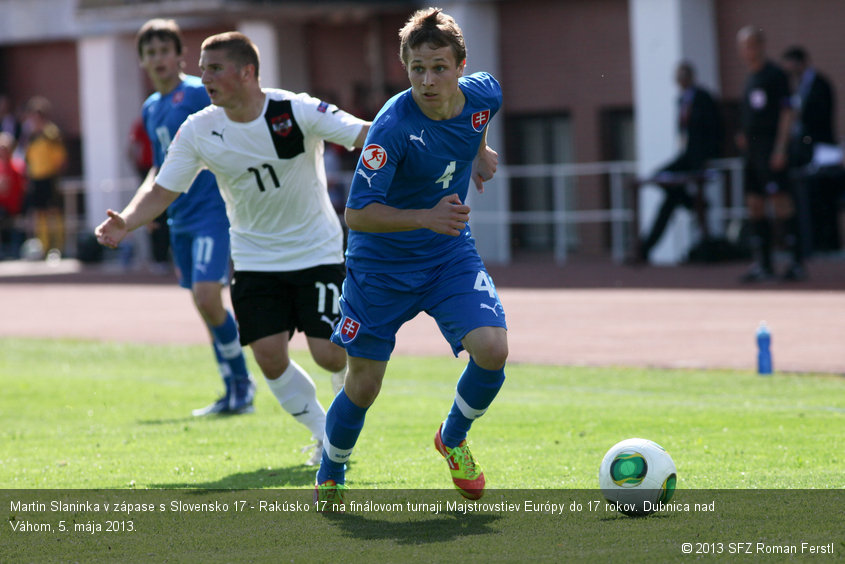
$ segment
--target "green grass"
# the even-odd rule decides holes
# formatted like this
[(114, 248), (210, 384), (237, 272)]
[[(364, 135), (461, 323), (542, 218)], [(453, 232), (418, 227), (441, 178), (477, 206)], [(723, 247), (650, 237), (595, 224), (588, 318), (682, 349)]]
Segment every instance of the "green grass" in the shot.
[[(597, 466), (605, 451), (620, 439), (636, 436), (654, 439), (670, 452), (679, 470), (679, 488), (843, 488), (845, 456), (845, 381), (841, 377), (801, 375), (761, 377), (749, 372), (535, 366), (515, 364), (508, 367), (506, 384), (488, 412), (471, 432), (471, 443), (494, 488), (595, 488)], [(87, 342), (6, 339), (0, 342), (0, 443), (6, 446), (0, 456), (0, 488), (274, 488), (311, 487), (312, 472), (300, 464), (307, 457), (298, 451), (310, 440), (308, 432), (284, 413), (260, 380), (255, 415), (230, 418), (192, 418), (189, 410), (210, 403), (221, 387), (207, 347), (126, 345)], [(390, 363), (381, 396), (370, 410), (348, 476), (350, 486), (361, 488), (444, 488), (445, 473), (431, 444), (434, 432), (449, 408), (464, 361), (446, 358), (397, 358)], [(307, 354), (299, 354), (296, 359), (313, 374), (321, 401), (328, 408), (331, 398), (328, 374), (314, 366)]]
[[(567, 367), (515, 364), (508, 366), (505, 387), (469, 436), (473, 451), (484, 467), (493, 501), (498, 490), (521, 490), (515, 498), (573, 497), (597, 487), (597, 467), (606, 449), (621, 439), (637, 436), (653, 439), (669, 450), (678, 468), (678, 500), (684, 490), (839, 489), (845, 488), (845, 379), (836, 376), (778, 374), (765, 378), (749, 372)], [(260, 381), (255, 414), (230, 418), (192, 418), (190, 409), (210, 403), (221, 388), (208, 347), (104, 344), (95, 342), (5, 339), (0, 342), (0, 487), (6, 490), (117, 490), (123, 497), (145, 489), (161, 490), (159, 498), (182, 488), (209, 490), (266, 490), (268, 498), (308, 499), (314, 476), (300, 450), (311, 437), (285, 413)], [(663, 547), (665, 556), (680, 559), (679, 542), (729, 540), (700, 535), (704, 527), (690, 515), (659, 514), (643, 520), (629, 519), (614, 513), (563, 517), (491, 514), (407, 515), (367, 514), (321, 518), (312, 514), (283, 521), (291, 559), (313, 559), (316, 543), (336, 536), (354, 561), (365, 548), (378, 560), (398, 561), (397, 546), (415, 560), (441, 560), (458, 543), (483, 551), (542, 533), (544, 539), (514, 553), (501, 548), (489, 554), (490, 560), (544, 559), (566, 553), (571, 558), (604, 559), (608, 535), (632, 534), (633, 543), (655, 541), (654, 528), (694, 530), (699, 538), (673, 537), (678, 543)], [(458, 501), (444, 464), (432, 446), (433, 433), (449, 408), (464, 359), (397, 357), (390, 363), (379, 401), (371, 408), (347, 475), (348, 485), (366, 498), (367, 491), (432, 490), (445, 500)], [(190, 550), (213, 549), (219, 560), (239, 559), (224, 540), (198, 536), (178, 545), (183, 551), (153, 558), (192, 561)], [(322, 403), (328, 408), (331, 398), (328, 374), (316, 368), (305, 352), (294, 356), (314, 377)], [(277, 543), (254, 557), (271, 559), (280, 541), (277, 526), (260, 520), (250, 526)], [(115, 543), (113, 557), (138, 547)], [(146, 525), (148, 532), (174, 525), (162, 521)], [(694, 514), (714, 528), (714, 516)], [(794, 516), (784, 517), (786, 527), (795, 530)], [(729, 520), (730, 507), (718, 517)]]

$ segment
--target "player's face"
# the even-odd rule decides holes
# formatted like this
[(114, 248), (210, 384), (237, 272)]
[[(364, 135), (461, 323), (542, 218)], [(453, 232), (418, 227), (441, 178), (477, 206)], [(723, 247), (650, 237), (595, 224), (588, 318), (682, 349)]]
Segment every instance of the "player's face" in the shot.
[(199, 62), (202, 82), (206, 89), (213, 104), (226, 108), (238, 105), (242, 86), (243, 69), (227, 58), (225, 50), (221, 49), (203, 50)]
[(172, 40), (163, 40), (158, 37), (153, 37), (141, 47), (141, 54), (140, 65), (147, 73), (157, 90), (166, 91), (173, 88), (181, 81), (180, 74), (183, 62), (182, 56), (176, 53), (176, 46)]
[(461, 98), (461, 94), (458, 84), (458, 80), (463, 74), (464, 62), (457, 63), (452, 47), (444, 47), (434, 48), (426, 43), (416, 48), (410, 49), (407, 67), (408, 74), (412, 89), (412, 96), (424, 113), (434, 119), (450, 119)]

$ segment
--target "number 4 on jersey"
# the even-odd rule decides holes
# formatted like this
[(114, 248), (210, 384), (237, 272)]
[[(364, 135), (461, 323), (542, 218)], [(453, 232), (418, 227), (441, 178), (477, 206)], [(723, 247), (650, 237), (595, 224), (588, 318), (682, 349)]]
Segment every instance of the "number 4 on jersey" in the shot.
[(447, 166), (442, 174), (436, 183), (443, 183), (442, 189), (447, 189), (449, 186), (456, 168), (456, 161), (451, 161)]
[(477, 275), (476, 280), (474, 285), (474, 289), (478, 291), (487, 292), (490, 298), (496, 299), (495, 287), (492, 282), (488, 274), (484, 271), (479, 271)]

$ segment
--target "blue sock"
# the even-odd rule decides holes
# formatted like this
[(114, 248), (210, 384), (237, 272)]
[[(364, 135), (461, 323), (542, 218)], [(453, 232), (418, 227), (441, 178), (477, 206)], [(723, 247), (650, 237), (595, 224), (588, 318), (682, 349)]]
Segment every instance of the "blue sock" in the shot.
[(326, 415), (326, 426), (321, 465), (316, 477), (318, 484), (330, 479), (340, 484), (345, 483), (345, 464), (349, 457), (363, 427), (367, 409), (356, 406), (348, 397), (344, 388), (338, 394), (333, 401)]
[(444, 445), (451, 448), (456, 446), (464, 440), (474, 420), (483, 415), (496, 396), (505, 379), (504, 368), (492, 371), (479, 367), (471, 357), (458, 382), (455, 401), (441, 431), (441, 437)]
[[(227, 315), (225, 321), (220, 325), (216, 327), (209, 326), (215, 340), (215, 350), (217, 354), (218, 361), (223, 365), (229, 368), (228, 373), (236, 380), (248, 378), (248, 373), (244, 353), (239, 341), (239, 337), (236, 322), (231, 312), (227, 311)], [(225, 369), (220, 372), (226, 372)]]

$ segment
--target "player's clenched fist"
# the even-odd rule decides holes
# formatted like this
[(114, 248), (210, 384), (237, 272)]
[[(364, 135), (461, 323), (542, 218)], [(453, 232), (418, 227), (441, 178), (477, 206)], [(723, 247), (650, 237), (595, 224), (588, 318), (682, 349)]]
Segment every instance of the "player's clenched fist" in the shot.
[(469, 206), (463, 204), (457, 194), (451, 194), (442, 198), (435, 207), (430, 210), (429, 217), (429, 224), (428, 228), (435, 232), (452, 236), (458, 236), (464, 229), (469, 219), (469, 214), (470, 210)]

